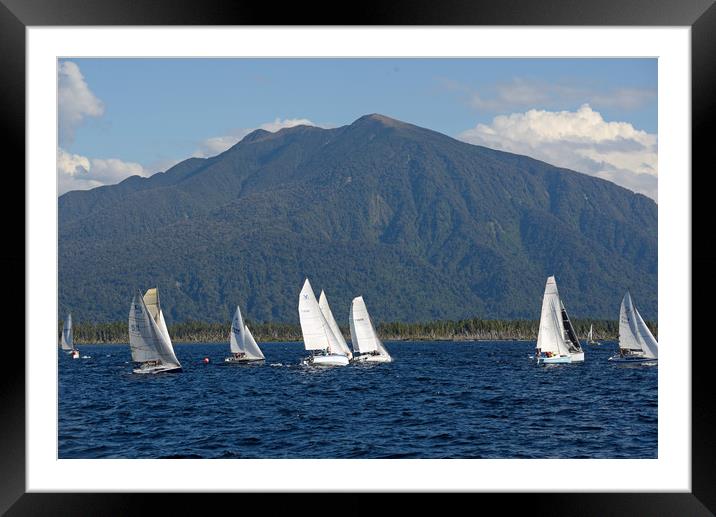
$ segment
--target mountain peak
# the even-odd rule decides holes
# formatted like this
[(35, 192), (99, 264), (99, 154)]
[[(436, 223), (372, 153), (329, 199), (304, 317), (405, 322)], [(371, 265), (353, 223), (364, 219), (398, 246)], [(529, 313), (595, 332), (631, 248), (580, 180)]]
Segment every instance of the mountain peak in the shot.
[(357, 119), (353, 124), (354, 125), (365, 123), (376, 123), (384, 126), (391, 127), (405, 127), (409, 125), (406, 123), (378, 113), (374, 113), (365, 115)]
[(271, 134), (269, 131), (262, 129), (256, 129), (245, 136), (241, 141), (248, 142), (252, 142)]

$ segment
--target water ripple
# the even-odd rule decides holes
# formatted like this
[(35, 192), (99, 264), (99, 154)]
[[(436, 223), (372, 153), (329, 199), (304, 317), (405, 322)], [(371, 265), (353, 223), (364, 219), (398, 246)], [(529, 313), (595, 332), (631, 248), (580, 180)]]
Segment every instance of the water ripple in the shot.
[(527, 358), (535, 345), (524, 342), (386, 343), (395, 359), (394, 363), (319, 369), (299, 364), (305, 353), (300, 343), (266, 343), (263, 347), (267, 359), (265, 365), (225, 365), (222, 358), (229, 352), (226, 344), (176, 345), (176, 352), (185, 369), (180, 375), (133, 376), (128, 345), (80, 346), (83, 362), (59, 353), (59, 458), (655, 458), (657, 454), (657, 368), (621, 368), (607, 362), (611, 347), (589, 348), (585, 364), (538, 367)]

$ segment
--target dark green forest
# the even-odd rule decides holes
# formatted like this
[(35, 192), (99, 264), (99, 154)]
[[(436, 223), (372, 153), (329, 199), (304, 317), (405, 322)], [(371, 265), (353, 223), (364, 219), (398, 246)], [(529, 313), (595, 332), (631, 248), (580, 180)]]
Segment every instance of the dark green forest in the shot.
[[(468, 319), (457, 321), (442, 320), (419, 323), (392, 322), (378, 324), (377, 331), (383, 341), (410, 340), (536, 340), (539, 324), (537, 320), (494, 320)], [(183, 342), (209, 343), (228, 341), (231, 322), (220, 323), (189, 321), (167, 326), (174, 343)], [(114, 343), (128, 343), (128, 328), (126, 320), (117, 322), (95, 324), (89, 323), (75, 324), (73, 328), (75, 342), (79, 344)], [(281, 323), (259, 323), (247, 321), (255, 338), (259, 342), (292, 341), (302, 341), (301, 326)], [(616, 340), (618, 335), (618, 320), (572, 320), (580, 340), (585, 340), (590, 324), (593, 325), (595, 340)], [(658, 326), (653, 322), (646, 322), (652, 332), (657, 337)], [(350, 340), (349, 328), (340, 328), (346, 340)], [(58, 337), (61, 333), (62, 321), (58, 325)]]

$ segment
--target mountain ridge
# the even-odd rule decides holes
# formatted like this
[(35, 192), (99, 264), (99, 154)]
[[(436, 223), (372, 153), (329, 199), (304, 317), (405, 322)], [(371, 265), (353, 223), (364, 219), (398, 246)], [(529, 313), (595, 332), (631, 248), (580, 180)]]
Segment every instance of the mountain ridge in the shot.
[[(296, 126), (272, 133), (258, 129), (221, 154), (210, 158), (190, 158), (159, 174), (93, 190), (68, 192), (59, 198), (60, 303), (97, 321), (116, 319), (126, 311), (125, 290), (159, 284), (172, 320), (222, 320), (240, 302), (252, 319), (296, 322), (295, 300), (304, 276), (323, 283), (331, 302), (345, 309), (353, 296), (363, 295), (379, 321), (475, 317), (538, 317), (545, 277), (555, 273), (568, 310), (582, 317), (615, 317), (623, 291), (631, 287), (643, 316), (656, 319), (656, 204), (650, 199), (603, 180), (526, 157), (465, 143), (437, 132), (374, 113), (339, 128)], [(434, 293), (433, 303), (420, 300), (426, 289)]]

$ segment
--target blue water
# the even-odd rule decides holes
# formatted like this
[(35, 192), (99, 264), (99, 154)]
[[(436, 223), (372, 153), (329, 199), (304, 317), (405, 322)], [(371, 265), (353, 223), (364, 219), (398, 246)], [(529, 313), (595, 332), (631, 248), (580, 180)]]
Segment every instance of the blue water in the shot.
[(529, 358), (535, 343), (526, 342), (386, 342), (394, 363), (321, 369), (298, 365), (306, 354), (301, 343), (262, 343), (266, 359), (265, 365), (223, 365), (223, 357), (228, 354), (228, 344), (175, 344), (175, 351), (185, 370), (181, 374), (133, 375), (129, 345), (78, 346), (82, 357), (78, 361), (59, 351), (59, 458), (657, 458), (657, 367), (618, 366), (606, 361), (616, 346), (613, 342), (586, 348), (586, 362), (581, 364), (537, 366)]

